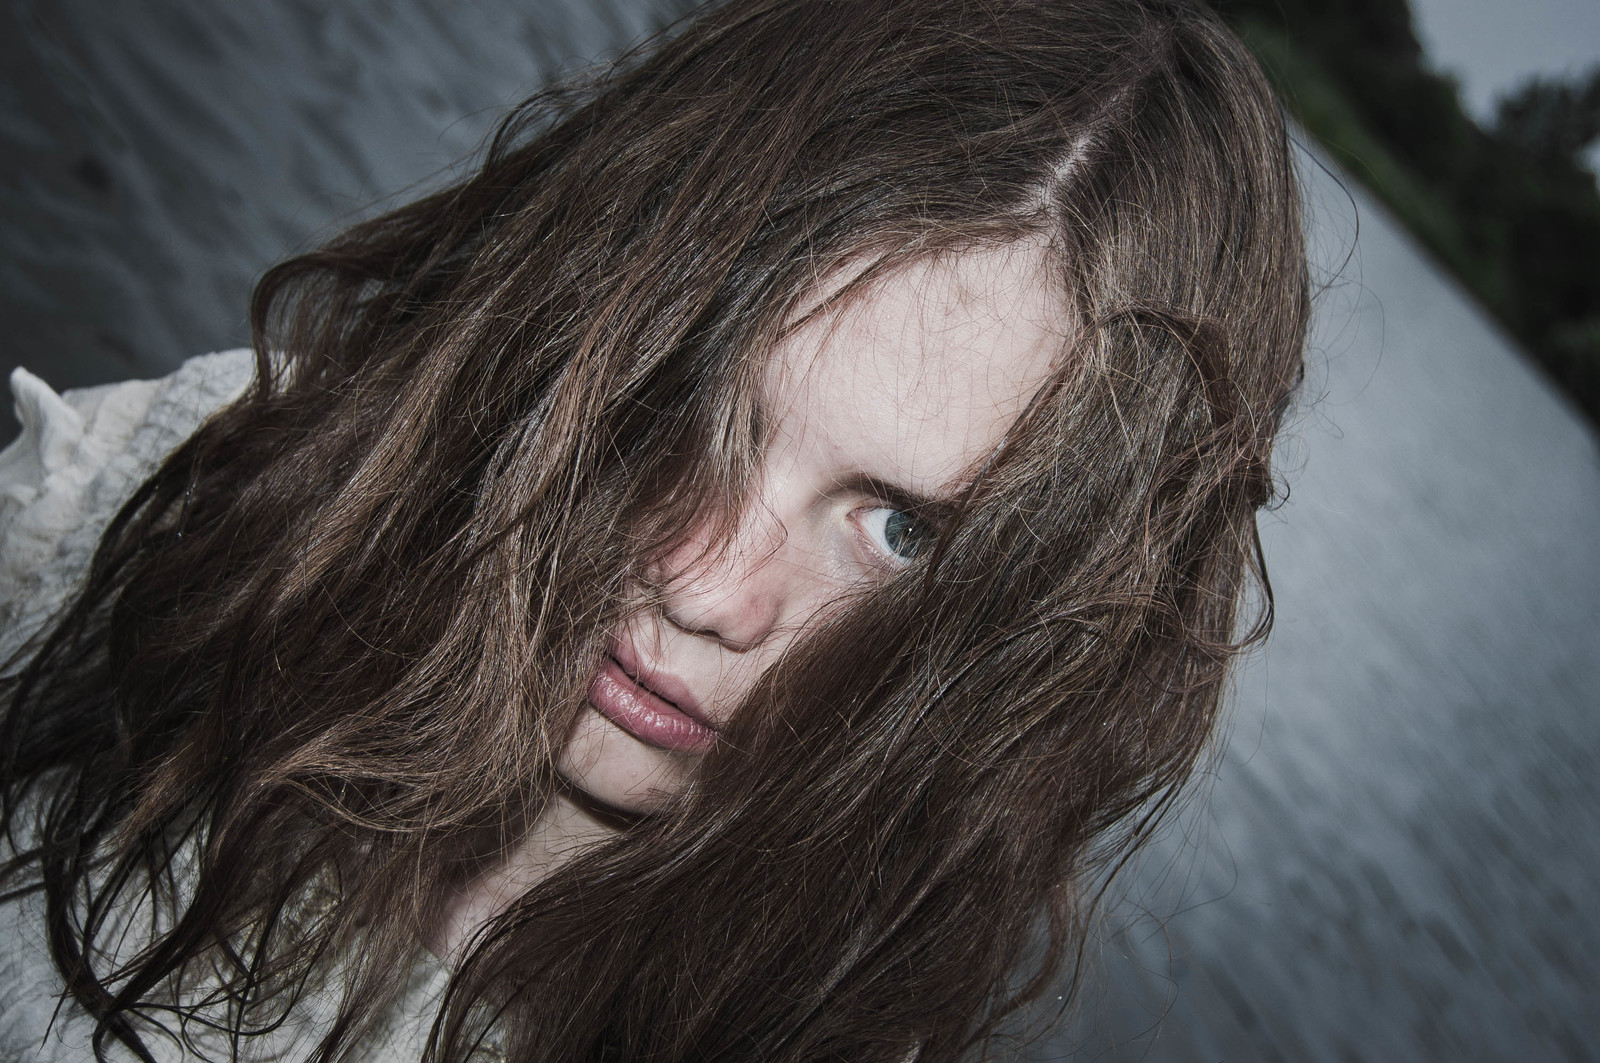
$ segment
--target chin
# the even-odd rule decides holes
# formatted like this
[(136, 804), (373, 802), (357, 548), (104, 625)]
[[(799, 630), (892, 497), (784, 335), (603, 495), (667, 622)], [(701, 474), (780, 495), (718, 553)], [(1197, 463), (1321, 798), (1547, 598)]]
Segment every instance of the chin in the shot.
[(557, 770), (566, 782), (600, 805), (627, 814), (655, 813), (680, 792), (699, 757), (693, 754), (673, 753), (648, 744), (613, 723), (592, 706), (584, 706), (557, 760)]

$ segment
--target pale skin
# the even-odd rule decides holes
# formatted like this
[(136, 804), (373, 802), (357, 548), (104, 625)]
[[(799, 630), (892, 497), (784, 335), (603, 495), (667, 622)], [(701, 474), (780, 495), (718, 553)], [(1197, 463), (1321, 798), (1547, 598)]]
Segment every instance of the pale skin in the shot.
[[(890, 521), (906, 500), (948, 501), (959, 495), (1057, 365), (1065, 344), (1066, 312), (1042, 242), (1023, 242), (932, 258), (892, 274), (855, 298), (832, 305), (789, 334), (772, 353), (761, 395), (771, 428), (756, 483), (730, 538), (707, 550), (706, 536), (692, 535), (658, 561), (653, 576), (665, 593), (662, 607), (633, 617), (613, 638), (632, 675), (649, 674), (656, 690), (689, 706), (713, 730), (727, 721), (760, 676), (804, 632), (857, 592), (908, 564)], [(609, 836), (614, 829), (594, 805), (634, 814), (660, 808), (695, 770), (699, 754), (662, 748), (631, 733), (590, 704), (583, 710), (559, 757), (558, 770), (573, 793), (559, 793), (506, 859), (463, 889), (428, 943), (441, 956), (457, 952), (477, 928), (566, 859)], [(823, 283), (809, 306), (816, 306), (848, 278)]]

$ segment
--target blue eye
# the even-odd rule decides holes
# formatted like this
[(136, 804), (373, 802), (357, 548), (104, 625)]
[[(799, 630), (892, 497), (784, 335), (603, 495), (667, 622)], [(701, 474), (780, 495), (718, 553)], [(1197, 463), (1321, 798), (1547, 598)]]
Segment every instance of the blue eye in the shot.
[(923, 548), (930, 545), (935, 537), (935, 531), (929, 523), (907, 510), (888, 507), (876, 507), (865, 512), (861, 519), (862, 526), (880, 552), (903, 564), (910, 564)]

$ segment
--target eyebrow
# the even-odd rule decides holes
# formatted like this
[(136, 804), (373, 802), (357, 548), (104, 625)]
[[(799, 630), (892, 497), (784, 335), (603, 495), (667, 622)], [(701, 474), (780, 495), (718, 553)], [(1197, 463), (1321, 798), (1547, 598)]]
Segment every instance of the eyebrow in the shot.
[(943, 498), (925, 495), (910, 490), (904, 486), (867, 473), (856, 473), (842, 478), (839, 485), (843, 489), (873, 495), (896, 508), (903, 509), (936, 522), (946, 522), (954, 518), (961, 508), (955, 498)]
[[(965, 493), (971, 484), (960, 484), (949, 498), (944, 498), (918, 493), (902, 485), (865, 472), (857, 472), (840, 478), (835, 485), (838, 489), (876, 496), (896, 508), (906, 510), (942, 525), (949, 525), (963, 509), (958, 500)], [(757, 438), (764, 440), (768, 431), (776, 426), (777, 419), (772, 417), (764, 396), (757, 396), (752, 406)]]

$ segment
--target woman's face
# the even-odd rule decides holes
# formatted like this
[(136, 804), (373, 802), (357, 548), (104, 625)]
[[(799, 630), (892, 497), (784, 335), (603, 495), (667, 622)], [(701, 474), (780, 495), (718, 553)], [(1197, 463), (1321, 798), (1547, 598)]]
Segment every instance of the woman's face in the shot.
[[(728, 538), (709, 543), (711, 519), (657, 561), (652, 576), (665, 594), (661, 608), (637, 615), (617, 631), (557, 766), (567, 781), (605, 805), (626, 811), (649, 811), (678, 789), (764, 670), (798, 638), (861, 590), (905, 567), (933, 530), (927, 518), (956, 497), (1050, 373), (1064, 342), (1065, 307), (1050, 283), (1043, 243), (1024, 242), (929, 260), (890, 276), (860, 296), (817, 315), (776, 347), (762, 387), (763, 421), (771, 426), (756, 480)], [(822, 286), (812, 307), (846, 280)]]

